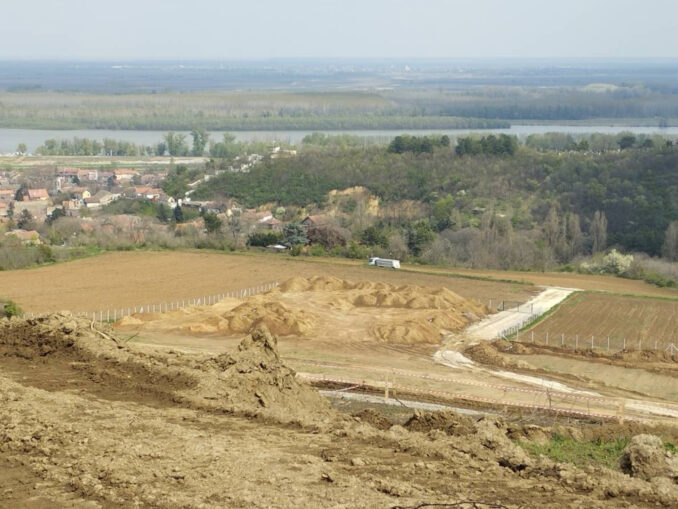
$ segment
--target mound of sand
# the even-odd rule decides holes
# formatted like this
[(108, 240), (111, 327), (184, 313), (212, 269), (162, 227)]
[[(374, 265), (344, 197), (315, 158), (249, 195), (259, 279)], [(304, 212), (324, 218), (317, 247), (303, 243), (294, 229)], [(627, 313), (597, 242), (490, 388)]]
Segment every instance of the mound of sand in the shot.
[[(381, 342), (413, 344), (420, 343), (437, 344), (445, 331), (458, 331), (487, 313), (486, 307), (478, 302), (465, 299), (447, 289), (435, 289), (409, 285), (400, 286), (366, 281), (351, 281), (325, 275), (307, 278), (295, 277), (284, 282), (277, 289), (243, 300), (227, 299), (212, 306), (193, 307), (158, 315), (136, 315), (122, 319), (115, 325), (122, 328), (145, 329), (186, 334), (212, 334), (231, 335), (247, 333), (263, 324), (274, 334), (286, 336), (332, 338), (355, 338), (361, 341), (371, 338)], [(380, 308), (379, 313), (371, 308)]]
[(217, 320), (218, 330), (234, 333), (246, 333), (257, 327), (264, 325), (272, 332), (279, 335), (306, 335), (315, 327), (315, 319), (308, 313), (301, 309), (292, 309), (279, 302), (261, 301), (254, 300), (245, 302), (231, 311), (223, 315), (221, 320)]
[(389, 323), (384, 323), (373, 327), (370, 331), (373, 337), (382, 342), (410, 344), (435, 344), (439, 343), (442, 337), (442, 332), (431, 322), (425, 320), (421, 321), (413, 320), (406, 320)]
[(223, 354), (210, 360), (209, 364), (215, 368), (218, 374), (215, 378), (201, 385), (206, 389), (219, 395), (219, 404), (246, 412), (256, 412), (261, 409), (266, 409), (268, 414), (284, 421), (295, 415), (297, 419), (322, 413), (330, 414), (329, 405), (316, 390), (296, 379), (294, 371), (283, 364), (280, 358), (277, 346), (277, 338), (263, 325), (257, 328), (240, 343), (236, 352), (232, 354)]
[(647, 434), (642, 434), (633, 437), (630, 443), (626, 446), (620, 459), (620, 467), (622, 471), (633, 477), (637, 477), (646, 480), (665, 477), (670, 479), (678, 485), (678, 456), (671, 454), (664, 449), (663, 441), (658, 436)]

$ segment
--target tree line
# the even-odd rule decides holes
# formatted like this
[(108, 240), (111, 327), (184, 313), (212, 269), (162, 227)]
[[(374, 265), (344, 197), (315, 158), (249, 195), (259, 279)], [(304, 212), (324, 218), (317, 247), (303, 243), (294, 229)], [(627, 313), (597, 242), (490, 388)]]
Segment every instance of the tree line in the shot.
[[(439, 147), (430, 152), (410, 152), (396, 153), (382, 147), (329, 147), (323, 150), (300, 150), (297, 158), (265, 160), (246, 173), (224, 172), (196, 190), (193, 197), (203, 199), (224, 197), (233, 198), (250, 207), (272, 202), (300, 207), (324, 203), (329, 190), (365, 186), (386, 204), (409, 200), (421, 203), (428, 212), (427, 221), (435, 232), (468, 228), (481, 228), (485, 215), (491, 212), (497, 217), (492, 221), (508, 221), (513, 231), (540, 232), (549, 224), (553, 233), (557, 221), (559, 233), (549, 235), (548, 246), (561, 253), (560, 240), (576, 238), (572, 214), (577, 214), (586, 241), (583, 247), (589, 252), (598, 250), (602, 238), (591, 225), (606, 223), (605, 245), (615, 245), (627, 251), (640, 251), (655, 256), (661, 254), (668, 225), (678, 219), (678, 149), (664, 146), (660, 148), (623, 150), (598, 154), (589, 152), (543, 153), (521, 146), (512, 153), (481, 152), (459, 155), (451, 147)], [(227, 169), (227, 164), (213, 160), (206, 170)]]

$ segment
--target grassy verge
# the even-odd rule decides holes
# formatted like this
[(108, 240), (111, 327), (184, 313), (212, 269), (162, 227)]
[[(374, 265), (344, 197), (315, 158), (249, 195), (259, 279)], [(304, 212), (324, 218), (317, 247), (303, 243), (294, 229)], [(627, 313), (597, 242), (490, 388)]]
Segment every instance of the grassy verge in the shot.
[(497, 282), (531, 286), (535, 286), (534, 283), (524, 280), (519, 280), (504, 278), (496, 278), (489, 276), (484, 276), (467, 274), (452, 272), (430, 271), (415, 269), (409, 269), (405, 268), (400, 270), (404, 272), (418, 273), (422, 274), (438, 276), (442, 276), (474, 280), (492, 282)]
[(619, 438), (613, 441), (596, 440), (592, 441), (578, 441), (555, 434), (547, 444), (540, 444), (533, 442), (519, 442), (519, 445), (535, 457), (542, 455), (558, 462), (570, 463), (579, 467), (592, 466), (601, 466), (615, 470), (619, 470), (619, 461), (623, 450), (630, 441), (626, 438)]
[[(542, 455), (558, 462), (574, 464), (579, 467), (594, 466), (600, 466), (619, 471), (619, 460), (625, 447), (631, 439), (627, 437), (621, 437), (614, 440), (604, 440), (578, 441), (555, 433), (547, 444), (519, 441), (519, 445), (532, 455), (536, 457)], [(675, 445), (665, 441), (664, 446), (667, 451), (675, 451)]]

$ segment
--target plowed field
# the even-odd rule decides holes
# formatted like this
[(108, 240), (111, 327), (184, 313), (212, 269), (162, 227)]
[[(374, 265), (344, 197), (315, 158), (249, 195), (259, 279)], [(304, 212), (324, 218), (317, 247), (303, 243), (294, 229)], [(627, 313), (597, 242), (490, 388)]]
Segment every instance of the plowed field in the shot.
[(678, 301), (618, 296), (592, 293), (581, 293), (573, 296), (562, 304), (559, 309), (532, 329), (536, 341), (542, 342), (548, 332), (552, 346), (557, 346), (564, 339), (566, 346), (570, 346), (578, 335), (579, 347), (589, 347), (592, 335), (595, 348), (607, 348), (607, 338), (610, 337), (610, 349), (621, 349), (625, 338), (627, 349), (637, 349), (640, 341), (641, 348), (654, 347), (655, 341), (661, 346), (672, 342), (678, 344)]
[(230, 290), (240, 289), (275, 281), (283, 281), (292, 277), (333, 276), (348, 279), (382, 282), (399, 285), (410, 284), (447, 288), (466, 298), (474, 298), (481, 301), (496, 300), (524, 301), (537, 292), (537, 288), (527, 285), (456, 278), (443, 275), (432, 275), (368, 267), (365, 263), (358, 265), (338, 263), (315, 263), (302, 259), (297, 260), (275, 255), (238, 255), (204, 252), (120, 252), (34, 269), (0, 272), (0, 296), (12, 298), (26, 311), (45, 312), (58, 310), (89, 311), (109, 308), (120, 308), (215, 294)]

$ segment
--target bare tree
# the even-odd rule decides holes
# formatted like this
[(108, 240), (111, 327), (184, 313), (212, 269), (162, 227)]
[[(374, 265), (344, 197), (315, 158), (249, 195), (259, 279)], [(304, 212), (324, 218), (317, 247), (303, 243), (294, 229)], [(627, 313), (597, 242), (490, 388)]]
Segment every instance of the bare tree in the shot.
[(678, 261), (678, 221), (672, 221), (669, 225), (666, 231), (665, 236), (665, 240), (663, 246), (662, 253), (664, 257), (671, 261)]
[(569, 247), (570, 260), (581, 254), (583, 245), (583, 241), (579, 215), (571, 213), (567, 215), (566, 226), (566, 236)]
[(602, 252), (605, 249), (607, 241), (607, 220), (603, 211), (595, 211), (589, 232), (592, 240), (592, 253)]

